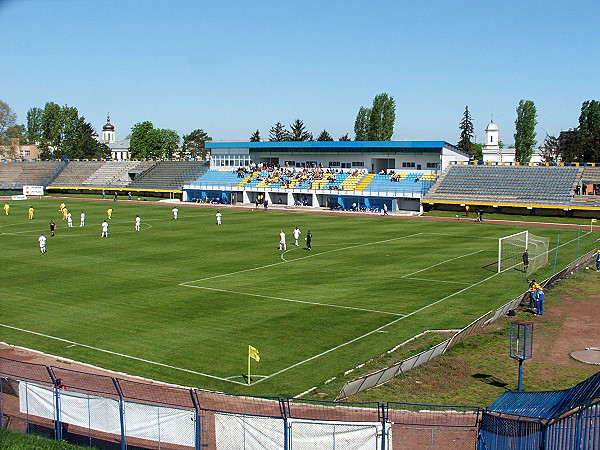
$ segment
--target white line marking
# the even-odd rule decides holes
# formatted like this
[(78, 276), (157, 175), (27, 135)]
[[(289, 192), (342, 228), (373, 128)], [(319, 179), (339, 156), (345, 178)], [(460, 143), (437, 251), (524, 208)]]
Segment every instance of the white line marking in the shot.
[(69, 340), (33, 331), (11, 326), (4, 324), (0, 324), (0, 326), (6, 328), (47, 338), (74, 345), (101, 352), (134, 360), (154, 365), (189, 373), (196, 375), (204, 376), (222, 381), (229, 381), (238, 384), (245, 384), (208, 374), (174, 366), (149, 360), (120, 353), (79, 343)]
[(379, 332), (385, 328), (403, 319), (405, 317), (401, 317), (389, 323), (375, 329), (371, 331), (339, 345), (299, 362), (273, 373), (258, 381), (253, 384), (257, 384), (270, 378), (280, 374), (303, 364), (311, 361), (341, 348), (373, 334)]
[(438, 283), (445, 283), (458, 284), (468, 285), (472, 284), (467, 282), (453, 281), (441, 280), (431, 279), (412, 277), (404, 276), (401, 278), (406, 279), (424, 281), (428, 281)]
[(430, 269), (437, 266), (453, 261), (458, 259), (476, 254), (487, 250), (479, 250), (474, 252), (459, 256), (443, 261), (419, 270), (405, 275), (400, 278), (403, 278), (410, 277), (410, 276)]
[[(267, 376), (253, 384), (259, 383), (303, 364), (318, 358), (373, 334), (380, 332), (384, 329), (404, 319), (412, 316), (420, 312), (445, 300), (453, 297), (493, 278), (500, 274), (517, 267), (520, 264), (516, 264), (505, 269), (458, 291), (443, 298), (396, 319), (384, 325), (344, 343), (273, 373)], [(223, 378), (208, 374), (152, 361), (86, 345), (60, 338), (3, 324), (0, 324), (0, 326), (11, 329), (76, 345), (90, 349), (142, 362), (207, 377), (240, 385), (246, 385), (246, 383), (235, 381), (227, 378)], [(200, 281), (238, 273), (246, 272), (276, 265), (283, 264), (282, 262), (265, 266), (207, 278), (195, 281)], [(416, 233), (416, 234), (388, 240), (402, 239), (426, 233)], [(567, 245), (578, 238), (573, 238), (572, 240), (564, 242), (560, 247)], [(185, 283), (180, 283), (180, 285), (190, 287), (203, 288), (198, 286), (192, 286)], [(583, 236), (592, 233), (587, 231)], [(318, 254), (306, 256), (308, 257), (317, 256)], [(370, 244), (361, 244), (364, 245), (372, 245)]]
[(180, 283), (181, 286), (196, 287), (190, 284), (208, 280), (225, 277), (232, 275), (254, 271), (272, 267), (279, 265), (302, 260), (308, 258), (310, 258), (329, 253), (341, 251), (353, 248), (379, 244), (414, 237), (423, 233), (416, 233), (410, 235), (367, 243), (358, 244), (346, 247), (339, 248), (311, 254), (288, 261), (283, 261), (247, 269), (213, 276)]
[[(268, 376), (261, 380), (258, 380), (254, 385), (280, 374), (290, 369), (305, 363), (357, 341), (386, 328), (398, 322), (423, 311), (428, 308), (444, 301), (483, 283), (501, 274), (496, 273), (488, 277), (447, 296), (420, 308), (376, 329), (363, 335), (341, 344), (333, 348), (311, 357), (303, 361), (300, 361), (286, 368), (280, 370)], [(501, 273), (503, 273), (518, 265), (517, 263), (515, 266), (504, 269)]]
[(297, 303), (336, 308), (353, 310), (367, 312), (371, 312), (390, 315), (399, 316), (401, 317), (405, 315), (399, 313), (384, 311), (354, 307), (331, 304), (307, 301), (279, 297), (236, 291), (202, 286), (186, 285), (186, 287), (209, 290), (213, 291), (256, 297), (283, 301)]

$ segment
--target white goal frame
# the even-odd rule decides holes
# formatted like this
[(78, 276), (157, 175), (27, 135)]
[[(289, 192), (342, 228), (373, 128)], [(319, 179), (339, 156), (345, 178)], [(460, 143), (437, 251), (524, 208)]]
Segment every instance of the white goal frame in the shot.
[[(548, 264), (549, 242), (551, 238), (538, 236), (531, 234), (527, 230), (511, 235), (499, 238), (498, 245), (498, 273), (502, 272), (502, 265), (503, 257), (506, 261), (510, 260), (509, 265), (513, 268), (523, 263), (523, 272), (533, 273)], [(522, 260), (524, 254), (527, 250), (529, 259), (527, 269)], [(510, 245), (503, 241), (514, 240)], [(503, 254), (503, 246), (505, 247), (504, 252), (508, 251), (508, 255)], [(519, 249), (516, 255), (514, 250), (515, 248)]]
[(521, 232), (515, 233), (511, 235), (499, 238), (498, 243), (498, 273), (500, 273), (502, 269), (501, 263), (502, 261), (502, 242), (505, 240), (516, 237), (522, 235), (526, 236), (525, 237), (525, 249), (529, 249), (529, 232), (530, 231), (526, 230)]

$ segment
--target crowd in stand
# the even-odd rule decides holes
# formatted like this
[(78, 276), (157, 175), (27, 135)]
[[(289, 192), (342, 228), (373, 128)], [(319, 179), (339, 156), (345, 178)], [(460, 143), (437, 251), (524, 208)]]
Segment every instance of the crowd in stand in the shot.
[(236, 171), (239, 178), (244, 178), (249, 174), (256, 172), (260, 172), (255, 180), (268, 182), (270, 184), (278, 183), (284, 188), (291, 188), (306, 181), (311, 182), (323, 180), (327, 183), (334, 182), (338, 173), (347, 173), (354, 176), (364, 175), (368, 173), (366, 169), (356, 169), (345, 171), (342, 169), (323, 169), (322, 167), (314, 168), (296, 168), (282, 167), (278, 165), (265, 163), (260, 165), (253, 163), (248, 167), (239, 167)]

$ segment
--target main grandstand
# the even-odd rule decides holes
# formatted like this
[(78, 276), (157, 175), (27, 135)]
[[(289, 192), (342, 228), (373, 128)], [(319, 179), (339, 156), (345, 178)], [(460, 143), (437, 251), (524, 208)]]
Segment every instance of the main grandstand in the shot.
[(332, 141), (328, 142), (208, 142), (210, 161), (186, 160), (62, 160), (51, 161), (1, 160), (0, 165), (0, 189), (4, 192), (17, 192), (25, 185), (39, 185), (52, 192), (83, 193), (108, 189), (162, 197), (178, 197), (183, 201), (196, 202), (253, 204), (257, 202), (287, 206), (300, 206), (346, 210), (379, 211), (386, 205), (390, 211), (424, 212), (433, 209), (462, 210), (466, 205), (490, 213), (499, 212), (508, 213), (588, 216), (596, 214), (600, 206), (600, 164), (539, 163), (533, 164), (469, 162), (469, 154), (443, 141), (395, 141), (381, 142), (359, 141)]

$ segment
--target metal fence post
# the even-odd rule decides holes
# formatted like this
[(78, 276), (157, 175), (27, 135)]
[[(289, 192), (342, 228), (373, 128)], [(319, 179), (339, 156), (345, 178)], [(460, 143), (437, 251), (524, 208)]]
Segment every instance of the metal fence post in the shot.
[(291, 447), (289, 441), (289, 429), (288, 422), (287, 403), (286, 405), (287, 400), (283, 398), (279, 398), (280, 409), (283, 420), (284, 426), (284, 450), (288, 450)]
[(2, 377), (0, 377), (0, 429), (4, 428), (4, 423), (3, 419), (4, 415), (3, 410), (3, 401), (4, 397), (3, 392), (3, 386)]
[(556, 269), (558, 257), (559, 250), (560, 244), (560, 233), (559, 233), (557, 238), (557, 242), (556, 247), (554, 264), (553, 269), (553, 275), (557, 274), (556, 273)]
[(124, 410), (124, 406), (123, 395), (119, 384), (117, 379), (111, 377), (116, 390), (119, 396), (119, 408), (120, 420), (121, 442), (121, 449), (126, 450), (125, 424)]
[(576, 259), (580, 258), (579, 257), (580, 244), (581, 230), (581, 225), (578, 225), (577, 245), (576, 250)]
[(59, 382), (52, 371), (51, 367), (45, 366), (52, 380), (54, 389), (55, 407), (55, 419), (54, 423), (55, 433), (55, 440), (60, 441), (62, 438), (62, 428), (60, 418), (60, 397), (59, 392), (61, 387)]
[(189, 391), (196, 414), (195, 433), (195, 450), (199, 450), (201, 446), (201, 439), (200, 408), (196, 393), (192, 388)]
[(386, 430), (387, 416), (386, 403), (381, 401), (380, 406), (380, 420), (382, 424), (381, 446), (381, 450), (386, 450), (386, 443), (387, 435)]

